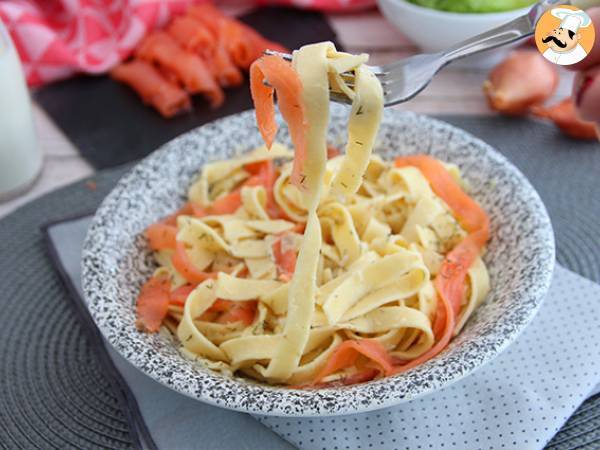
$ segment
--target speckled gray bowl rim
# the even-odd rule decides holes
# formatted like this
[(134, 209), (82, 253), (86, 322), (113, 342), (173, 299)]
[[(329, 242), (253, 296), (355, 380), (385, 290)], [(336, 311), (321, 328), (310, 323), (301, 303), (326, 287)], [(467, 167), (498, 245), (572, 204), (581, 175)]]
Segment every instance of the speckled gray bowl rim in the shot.
[[(254, 127), (253, 111), (236, 114), (197, 128), (170, 141), (144, 159), (122, 178), (98, 208), (85, 240), (82, 263), (84, 296), (96, 323), (108, 342), (126, 359), (141, 371), (162, 384), (185, 395), (219, 407), (256, 414), (284, 416), (323, 416), (359, 413), (389, 407), (424, 395), (454, 383), (490, 361), (505, 349), (523, 330), (536, 314), (550, 285), (555, 261), (554, 235), (549, 217), (540, 197), (521, 172), (504, 157), (487, 144), (464, 131), (441, 121), (407, 112), (392, 110), (385, 113), (381, 131), (394, 134), (398, 128), (426, 127), (432, 140), (437, 135), (455, 139), (464, 144), (462, 157), (484, 159), (499, 171), (495, 174), (509, 179), (510, 194), (514, 196), (524, 223), (528, 247), (517, 253), (515, 263), (521, 263), (527, 274), (511, 292), (499, 291), (492, 275), (492, 294), (506, 296), (513, 307), (507, 309), (492, 323), (485, 323), (486, 307), (494, 308), (487, 299), (467, 325), (473, 338), (467, 340), (462, 333), (437, 357), (403, 374), (353, 386), (315, 390), (295, 390), (255, 383), (241, 378), (224, 376), (200, 366), (173, 349), (174, 339), (162, 335), (138, 333), (134, 328), (133, 300), (129, 299), (127, 304), (118, 297), (114, 282), (119, 273), (119, 265), (103, 264), (104, 257), (110, 259), (122, 249), (107, 244), (114, 233), (133, 233), (126, 223), (113, 223), (111, 218), (124, 206), (131, 209), (132, 186), (138, 185), (144, 172), (156, 167), (187, 140), (199, 139), (208, 126), (222, 134), (233, 126)], [(334, 107), (332, 111), (332, 123), (343, 126), (344, 111)], [(146, 243), (137, 229), (131, 237), (137, 247)], [(144, 280), (139, 273), (133, 281), (136, 291)], [(382, 153), (401, 154), (403, 149), (387, 149)], [(420, 151), (429, 152), (433, 146), (431, 139)], [(290, 139), (284, 128), (280, 133), (284, 142)], [(166, 206), (161, 209), (162, 215), (175, 207)], [(185, 192), (180, 192), (179, 203), (183, 202)], [(160, 217), (155, 214), (146, 225)], [(146, 254), (145, 264), (152, 264)], [(259, 134), (253, 129), (250, 133)]]

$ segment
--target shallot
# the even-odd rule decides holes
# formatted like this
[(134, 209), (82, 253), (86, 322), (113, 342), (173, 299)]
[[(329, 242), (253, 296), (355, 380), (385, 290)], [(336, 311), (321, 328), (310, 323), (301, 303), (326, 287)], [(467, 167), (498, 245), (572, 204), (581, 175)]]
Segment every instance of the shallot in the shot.
[(536, 50), (519, 50), (511, 53), (509, 57), (497, 66), (493, 68), (483, 86), (488, 101), (491, 108), (502, 113), (512, 115), (520, 115), (528, 113), (532, 106), (541, 104), (554, 94), (559, 79), (557, 69), (549, 63)]

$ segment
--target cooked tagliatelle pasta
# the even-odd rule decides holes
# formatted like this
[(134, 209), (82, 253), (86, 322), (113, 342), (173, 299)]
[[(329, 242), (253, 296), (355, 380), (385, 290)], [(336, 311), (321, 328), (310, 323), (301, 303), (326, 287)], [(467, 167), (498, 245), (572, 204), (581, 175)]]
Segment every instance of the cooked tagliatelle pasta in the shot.
[[(319, 43), (296, 50), (291, 65), (275, 56), (262, 57), (251, 69), (258, 125), (267, 144), (235, 159), (207, 163), (188, 191), (188, 202), (181, 210), (148, 228), (146, 234), (159, 266), (152, 278), (142, 287), (137, 305), (139, 327), (155, 333), (164, 325), (177, 336), (185, 353), (212, 369), (231, 374), (237, 373), (266, 383), (313, 387), (356, 383), (405, 371), (437, 355), (460, 330), (489, 291), (489, 275), (481, 256), (489, 235), (489, 221), (483, 209), (463, 191), (459, 167), (423, 155), (407, 156), (388, 163), (372, 153), (383, 107), (381, 84), (364, 65), (368, 57), (337, 52), (331, 43)], [(345, 156), (327, 149), (326, 139), (330, 88), (352, 99)], [(294, 152), (275, 142), (274, 92), (291, 132)], [(347, 84), (349, 71), (354, 73), (354, 84)]]

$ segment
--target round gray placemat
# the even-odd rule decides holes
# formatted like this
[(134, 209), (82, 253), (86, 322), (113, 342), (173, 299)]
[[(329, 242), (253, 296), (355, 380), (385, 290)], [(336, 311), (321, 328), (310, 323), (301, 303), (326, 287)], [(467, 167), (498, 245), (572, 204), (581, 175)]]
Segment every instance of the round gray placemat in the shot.
[[(0, 222), (0, 438), (0, 447), (9, 449), (54, 448), (131, 448), (131, 440), (125, 416), (106, 376), (67, 299), (67, 294), (49, 260), (40, 227), (47, 223), (94, 210), (127, 168), (118, 168), (96, 174), (93, 184), (82, 181), (47, 195), (23, 207)], [(598, 238), (600, 211), (599, 183), (600, 169), (600, 148), (598, 144), (580, 143), (557, 136), (552, 128), (532, 122), (497, 118), (443, 117), (448, 121), (469, 130), (498, 148), (518, 166), (538, 189), (551, 215), (557, 236), (558, 259), (561, 264), (595, 281), (600, 281), (600, 242)], [(549, 444), (551, 449), (600, 448), (600, 396), (595, 396), (583, 405)]]
[(93, 448), (127, 449), (132, 447), (129, 427), (121, 406), (86, 335), (79, 324), (77, 316), (67, 299), (68, 295), (49, 260), (41, 228), (46, 223), (93, 211), (124, 172), (124, 167), (103, 173), (94, 179), (96, 184), (80, 182), (49, 194), (23, 207), (0, 222), (0, 447), (8, 449)]

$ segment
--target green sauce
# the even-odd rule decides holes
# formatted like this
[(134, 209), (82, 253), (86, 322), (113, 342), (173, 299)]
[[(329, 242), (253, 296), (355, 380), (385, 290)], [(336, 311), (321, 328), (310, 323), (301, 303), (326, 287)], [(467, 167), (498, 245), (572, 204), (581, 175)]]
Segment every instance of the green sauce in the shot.
[(535, 3), (535, 0), (408, 0), (412, 3), (425, 7), (438, 10), (448, 11), (462, 13), (481, 13), (507, 11), (522, 8)]

